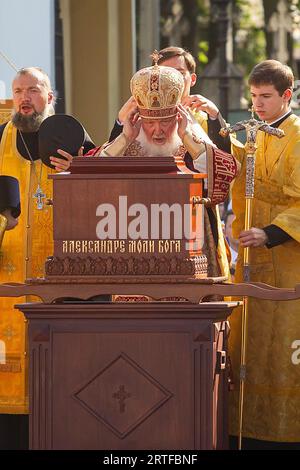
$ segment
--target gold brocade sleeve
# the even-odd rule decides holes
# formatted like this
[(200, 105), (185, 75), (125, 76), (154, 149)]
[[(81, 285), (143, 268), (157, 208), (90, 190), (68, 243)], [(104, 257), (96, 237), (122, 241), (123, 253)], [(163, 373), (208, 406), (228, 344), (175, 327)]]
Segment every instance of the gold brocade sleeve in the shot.
[(230, 135), (231, 144), (231, 148), (232, 152), (231, 152), (237, 160), (241, 163), (243, 163), (244, 159), (246, 154), (244, 144), (243, 144), (239, 141), (232, 135)]
[(120, 156), (124, 155), (125, 151), (129, 144), (129, 143), (126, 137), (123, 132), (114, 140), (106, 145), (105, 143), (100, 149), (99, 152), (94, 156), (106, 156), (111, 157)]
[(192, 133), (192, 134), (187, 131), (185, 131), (182, 141), (183, 141), (184, 146), (191, 156), (193, 160), (195, 160), (202, 154), (206, 151), (206, 147), (202, 140)]

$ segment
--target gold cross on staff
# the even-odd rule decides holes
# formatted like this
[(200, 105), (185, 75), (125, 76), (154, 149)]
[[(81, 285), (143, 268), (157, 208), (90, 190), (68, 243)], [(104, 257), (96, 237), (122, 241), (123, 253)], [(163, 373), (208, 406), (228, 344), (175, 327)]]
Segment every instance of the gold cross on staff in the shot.
[(154, 66), (158, 66), (158, 63), (159, 59), (163, 57), (162, 53), (161, 55), (156, 49), (151, 53), (153, 54), (150, 54), (150, 58), (151, 58), (154, 64)]
[[(242, 130), (246, 130), (247, 140), (247, 144), (255, 144), (257, 134), (258, 130), (260, 130), (268, 134), (274, 135), (279, 138), (281, 138), (285, 135), (283, 130), (270, 126), (264, 121), (259, 121), (253, 118), (253, 112), (251, 119), (238, 122), (232, 126), (223, 127), (218, 133), (223, 137), (227, 136), (231, 133), (236, 132)], [(253, 146), (253, 154), (255, 149)]]

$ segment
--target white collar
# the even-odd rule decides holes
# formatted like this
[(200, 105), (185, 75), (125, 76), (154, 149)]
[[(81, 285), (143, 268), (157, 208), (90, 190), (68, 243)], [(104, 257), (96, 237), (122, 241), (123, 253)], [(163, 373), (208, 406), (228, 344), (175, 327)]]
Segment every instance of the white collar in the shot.
[(289, 110), (283, 115), (270, 123), (266, 123), (270, 126), (273, 126), (275, 124), (279, 121), (283, 119), (285, 116), (291, 112), (291, 109), (287, 109)]

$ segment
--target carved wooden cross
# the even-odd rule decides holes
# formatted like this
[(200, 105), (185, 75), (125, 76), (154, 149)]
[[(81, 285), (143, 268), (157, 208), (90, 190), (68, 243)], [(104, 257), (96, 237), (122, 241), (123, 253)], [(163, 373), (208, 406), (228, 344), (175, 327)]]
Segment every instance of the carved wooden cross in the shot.
[(125, 412), (125, 400), (130, 397), (131, 397), (131, 394), (125, 391), (125, 386), (120, 384), (118, 392), (115, 392), (112, 396), (119, 401), (120, 410), (120, 414), (121, 413)]

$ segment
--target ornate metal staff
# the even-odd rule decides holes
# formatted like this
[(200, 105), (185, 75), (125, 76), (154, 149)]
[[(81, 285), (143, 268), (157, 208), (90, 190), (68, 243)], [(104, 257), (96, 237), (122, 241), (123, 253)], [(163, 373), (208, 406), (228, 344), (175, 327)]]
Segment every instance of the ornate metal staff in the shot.
[[(257, 121), (254, 117), (254, 112), (252, 107), (252, 112), (251, 119), (247, 120), (241, 121), (232, 126), (220, 129), (220, 134), (224, 137), (234, 132), (245, 130), (247, 138), (245, 146), (246, 156), (246, 173), (245, 196), (245, 230), (250, 230), (252, 223), (252, 216), (254, 192), (255, 160), (255, 153), (257, 148), (256, 143), (256, 138), (258, 130), (262, 131), (268, 134), (274, 135), (280, 138), (284, 136), (284, 131), (270, 126), (263, 121)], [(248, 297), (243, 297), (242, 325), (241, 340), (240, 384), (239, 403), (239, 450), (241, 450), (242, 444), (243, 417), (244, 401), (244, 387), (246, 376), (246, 357), (247, 335), (248, 313)], [(250, 247), (245, 247), (243, 253), (243, 278), (244, 282), (250, 282)]]

